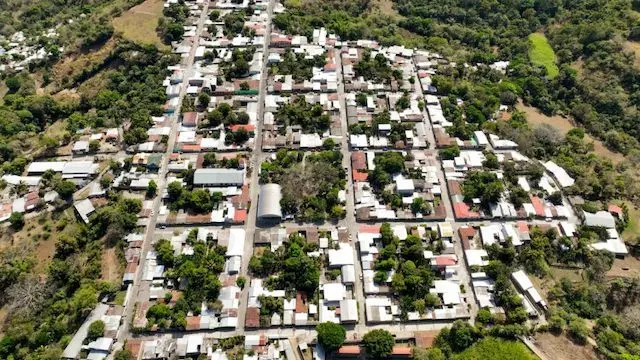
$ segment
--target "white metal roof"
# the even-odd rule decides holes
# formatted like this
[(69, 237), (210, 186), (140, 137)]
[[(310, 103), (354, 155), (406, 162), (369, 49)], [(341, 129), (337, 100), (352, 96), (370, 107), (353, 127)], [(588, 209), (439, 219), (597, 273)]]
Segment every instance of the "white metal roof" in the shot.
[(283, 214), (281, 209), (280, 202), (282, 198), (281, 189), (281, 185), (272, 183), (270, 184), (265, 184), (260, 187), (260, 192), (258, 201), (258, 205), (257, 214), (258, 218), (282, 218)]

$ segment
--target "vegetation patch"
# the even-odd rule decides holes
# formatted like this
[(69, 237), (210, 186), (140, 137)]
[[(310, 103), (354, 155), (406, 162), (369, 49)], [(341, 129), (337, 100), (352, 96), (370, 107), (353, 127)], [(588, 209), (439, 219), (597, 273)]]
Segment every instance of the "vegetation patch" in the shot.
[(281, 185), (283, 197), (281, 201), (282, 210), (286, 214), (294, 216), (299, 220), (321, 222), (328, 218), (336, 219), (343, 218), (346, 214), (343, 204), (339, 201), (339, 192), (344, 189), (346, 182), (345, 178), (346, 174), (342, 166), (342, 154), (338, 151), (323, 151), (305, 156), (304, 152), (290, 151), (283, 149), (278, 151), (274, 160), (261, 164), (260, 183), (277, 183)]
[(504, 360), (537, 360), (538, 358), (531, 353), (522, 342), (512, 341), (508, 341), (489, 337), (484, 339), (473, 345), (463, 352), (453, 357), (454, 360), (474, 360), (481, 359)]
[(544, 34), (538, 33), (534, 33), (529, 36), (529, 38), (531, 45), (529, 52), (529, 58), (534, 65), (539, 65), (545, 67), (548, 78), (555, 78), (559, 73), (559, 69), (556, 63), (556, 56), (554, 51)]
[(112, 23), (117, 33), (121, 33), (124, 38), (137, 43), (154, 45), (160, 48), (164, 48), (165, 46), (162, 40), (158, 35), (157, 29), (160, 17), (162, 16), (164, 7), (164, 0), (147, 0), (140, 4), (130, 9), (117, 18), (113, 19)]

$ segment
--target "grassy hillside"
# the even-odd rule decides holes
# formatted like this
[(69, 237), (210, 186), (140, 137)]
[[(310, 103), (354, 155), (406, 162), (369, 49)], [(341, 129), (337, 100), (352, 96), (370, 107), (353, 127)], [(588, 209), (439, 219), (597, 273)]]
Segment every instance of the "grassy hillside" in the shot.
[(555, 53), (544, 34), (538, 33), (534, 33), (529, 36), (531, 47), (529, 51), (529, 58), (533, 64), (543, 66), (547, 71), (547, 76), (552, 79), (556, 77), (559, 73), (559, 69), (556, 63), (556, 57)]
[(125, 12), (120, 16), (113, 19), (112, 23), (117, 33), (121, 33), (123, 37), (131, 41), (143, 44), (150, 44), (162, 48), (166, 47), (156, 30), (157, 29), (159, 20), (162, 15), (164, 7), (164, 0), (146, 0), (141, 4), (134, 7)]

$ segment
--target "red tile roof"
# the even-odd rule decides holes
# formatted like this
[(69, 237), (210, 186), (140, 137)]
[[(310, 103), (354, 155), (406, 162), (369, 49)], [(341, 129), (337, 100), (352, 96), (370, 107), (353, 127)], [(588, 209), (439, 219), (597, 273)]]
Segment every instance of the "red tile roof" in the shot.
[(361, 351), (360, 347), (357, 345), (343, 345), (338, 349), (337, 353), (340, 355), (358, 355), (362, 352)]
[(368, 173), (359, 171), (357, 170), (353, 170), (352, 173), (353, 181), (358, 182), (366, 182), (368, 177)]
[(464, 226), (459, 228), (459, 234), (461, 238), (471, 239), (475, 237), (476, 231), (473, 227), (468, 226)]
[(453, 257), (449, 256), (438, 256), (436, 257), (435, 258), (435, 264), (439, 266), (452, 266), (457, 264), (457, 262)]
[(307, 313), (308, 311), (307, 299), (307, 295), (305, 292), (299, 291), (298, 291), (296, 295), (296, 305), (295, 312), (298, 313)]
[(246, 221), (247, 215), (247, 210), (245, 209), (236, 209), (235, 213), (234, 214), (234, 222), (237, 223), (243, 223)]
[(248, 132), (256, 131), (255, 130), (255, 125), (249, 124), (244, 125), (242, 124), (235, 124), (237, 125), (233, 125), (230, 127), (231, 131), (235, 132), (242, 128)]
[(529, 228), (528, 224), (524, 221), (518, 221), (517, 224), (518, 230), (522, 233), (527, 233), (529, 232)]
[(195, 112), (187, 112), (183, 114), (182, 124), (185, 126), (196, 126), (197, 124), (198, 114)]
[(623, 212), (622, 208), (614, 204), (609, 204), (608, 207), (608, 212), (617, 214), (618, 215), (622, 215), (623, 213)]
[(200, 152), (201, 150), (201, 149), (200, 145), (196, 144), (183, 144), (181, 148), (182, 151), (187, 152)]
[(410, 347), (405, 345), (397, 345), (393, 347), (392, 354), (394, 356), (410, 356), (412, 355), (412, 351)]
[(127, 350), (133, 355), (133, 359), (137, 359), (140, 357), (142, 346), (142, 340), (134, 339), (127, 339), (125, 347), (126, 351)]
[(360, 225), (359, 226), (359, 232), (366, 233), (371, 233), (376, 234), (380, 233), (381, 225), (372, 225), (362, 224)]
[(456, 218), (468, 218), (470, 214), (469, 210), (469, 206), (463, 202), (457, 202), (453, 204), (454, 214)]
[(537, 197), (533, 195), (530, 195), (531, 202), (534, 207), (536, 214), (537, 215), (543, 217), (545, 216), (544, 207), (542, 201)]
[(364, 152), (353, 152), (351, 156), (352, 168), (354, 170), (366, 170), (367, 168), (366, 155)]
[(200, 316), (187, 316), (186, 319), (186, 325), (185, 330), (189, 331), (198, 330), (200, 329)]
[(246, 313), (245, 326), (247, 327), (256, 328), (260, 326), (260, 312), (259, 308), (247, 308)]
[(439, 333), (438, 331), (421, 331), (419, 332), (415, 332), (414, 334), (416, 342), (416, 346), (422, 348), (430, 348), (435, 342), (435, 340)]

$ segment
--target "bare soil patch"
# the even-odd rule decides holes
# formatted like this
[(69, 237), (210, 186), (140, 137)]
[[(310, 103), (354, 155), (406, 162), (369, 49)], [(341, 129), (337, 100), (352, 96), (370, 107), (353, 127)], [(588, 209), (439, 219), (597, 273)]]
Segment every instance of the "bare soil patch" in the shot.
[(615, 259), (611, 269), (605, 274), (609, 277), (628, 277), (626, 278), (640, 277), (640, 258), (632, 256), (628, 256), (624, 259)]
[(534, 341), (537, 346), (546, 354), (549, 359), (560, 360), (600, 360), (600, 357), (596, 353), (592, 345), (580, 346), (575, 344), (569, 340), (566, 336), (562, 335), (557, 336), (550, 333), (540, 333), (535, 336)]
[[(552, 126), (562, 132), (563, 136), (572, 129), (576, 127), (570, 120), (558, 115), (552, 116), (548, 116), (538, 111), (535, 107), (527, 106), (522, 103), (520, 103), (515, 107), (526, 114), (527, 120), (530, 123), (534, 125), (542, 125), (544, 124)], [(611, 151), (599, 140), (595, 139), (586, 133), (585, 138), (586, 140), (593, 143), (594, 147), (594, 153), (610, 160), (615, 164), (622, 162), (625, 158), (622, 154)]]
[(102, 273), (101, 279), (110, 282), (119, 282), (121, 278), (121, 266), (118, 254), (115, 247), (113, 248), (108, 248), (104, 250), (102, 258), (101, 267)]
[(635, 62), (636, 67), (640, 68), (640, 42), (625, 41), (624, 46), (625, 50), (633, 52), (635, 55), (635, 59), (634, 64)]

